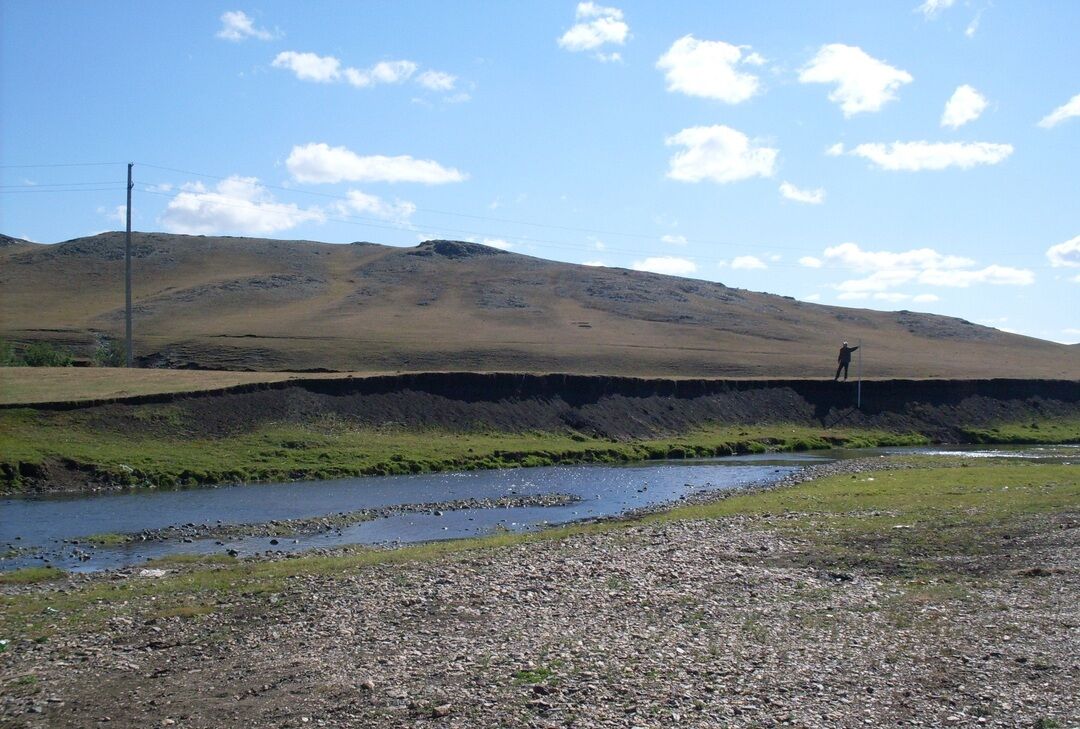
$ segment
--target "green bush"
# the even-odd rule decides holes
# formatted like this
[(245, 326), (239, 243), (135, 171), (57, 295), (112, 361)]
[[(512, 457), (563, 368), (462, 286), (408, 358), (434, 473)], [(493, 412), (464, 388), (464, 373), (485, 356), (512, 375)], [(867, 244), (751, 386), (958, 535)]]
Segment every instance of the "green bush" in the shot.
[(47, 343), (40, 342), (29, 345), (23, 353), (22, 359), (26, 366), (35, 367), (66, 367), (73, 365), (73, 359), (70, 353), (64, 350)]
[(16, 366), (22, 363), (16, 354), (12, 345), (5, 340), (0, 339), (0, 366)]
[(104, 339), (99, 344), (93, 356), (94, 366), (103, 367), (122, 367), (126, 365), (126, 350), (122, 343), (108, 339)]

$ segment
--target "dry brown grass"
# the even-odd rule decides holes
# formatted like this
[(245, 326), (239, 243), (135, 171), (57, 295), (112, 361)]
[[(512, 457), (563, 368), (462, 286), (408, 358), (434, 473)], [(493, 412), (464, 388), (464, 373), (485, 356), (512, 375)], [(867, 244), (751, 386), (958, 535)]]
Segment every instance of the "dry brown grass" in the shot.
[(270, 382), (294, 378), (299, 375), (291, 373), (264, 373), (212, 371), (130, 370), (111, 368), (53, 368), (3, 367), (0, 371), (0, 403), (7, 404), (108, 399), (141, 395), (218, 389), (253, 382)]
[[(667, 377), (832, 377), (840, 341), (862, 341), (866, 377), (965, 378), (1010, 377), (1080, 378), (1080, 349), (1011, 334), (946, 317), (906, 312), (885, 312), (825, 306), (705, 282), (620, 269), (583, 267), (473, 247), (446, 250), (250, 239), (135, 234), (135, 354), (166, 366), (248, 370), (429, 371), (443, 370), (545, 372)], [(106, 234), (53, 246), (23, 245), (0, 248), (0, 335), (19, 343), (42, 340), (77, 347), (86, 357), (104, 333), (116, 337), (123, 330), (122, 234)]]

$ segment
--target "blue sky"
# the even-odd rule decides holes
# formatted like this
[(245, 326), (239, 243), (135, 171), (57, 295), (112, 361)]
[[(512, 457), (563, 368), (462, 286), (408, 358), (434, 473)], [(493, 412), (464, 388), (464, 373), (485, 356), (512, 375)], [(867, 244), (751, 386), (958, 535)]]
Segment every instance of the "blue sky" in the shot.
[(1080, 3), (977, 1), (715, 3), (401, 2), (3, 2), (0, 14), (0, 231), (49, 243), (121, 227), (124, 162), (135, 161), (135, 229), (411, 245), (432, 237), (466, 238), (545, 258), (653, 270), (832, 304), (941, 313), (1059, 342), (1080, 342), (1080, 44)]

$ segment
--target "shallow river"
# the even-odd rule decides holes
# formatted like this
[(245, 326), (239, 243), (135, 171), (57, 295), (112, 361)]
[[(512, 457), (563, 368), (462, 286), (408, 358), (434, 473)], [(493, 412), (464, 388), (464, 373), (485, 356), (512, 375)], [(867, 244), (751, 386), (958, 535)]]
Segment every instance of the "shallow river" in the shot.
[[(342, 479), (338, 480), (226, 486), (209, 489), (140, 491), (73, 497), (17, 498), (0, 501), (0, 570), (47, 564), (79, 572), (127, 566), (174, 553), (222, 553), (232, 549), (241, 555), (297, 551), (348, 544), (392, 544), (485, 535), (504, 530), (525, 531), (584, 519), (615, 516), (637, 509), (671, 503), (696, 493), (773, 482), (806, 465), (886, 453), (955, 453), (975, 457), (994, 455), (1058, 460), (1079, 455), (1076, 448), (1014, 449), (892, 449), (758, 455), (612, 466), (591, 465)], [(259, 524), (277, 520), (311, 518), (378, 507), (565, 493), (579, 500), (565, 505), (482, 508), (392, 515), (325, 532), (284, 537), (248, 536), (220, 539), (137, 541), (115, 546), (88, 547), (85, 542), (87, 535), (126, 534), (192, 523)]]

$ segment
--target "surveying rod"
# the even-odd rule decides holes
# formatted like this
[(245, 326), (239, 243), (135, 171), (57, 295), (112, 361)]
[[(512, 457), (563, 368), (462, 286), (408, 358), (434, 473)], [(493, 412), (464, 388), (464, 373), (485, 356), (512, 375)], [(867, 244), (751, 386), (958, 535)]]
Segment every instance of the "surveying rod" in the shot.
[(859, 339), (857, 347), (860, 353), (857, 366), (858, 371), (857, 374), (857, 408), (861, 409), (861, 384), (862, 374), (861, 370), (862, 356), (862, 348), (861, 339)]

